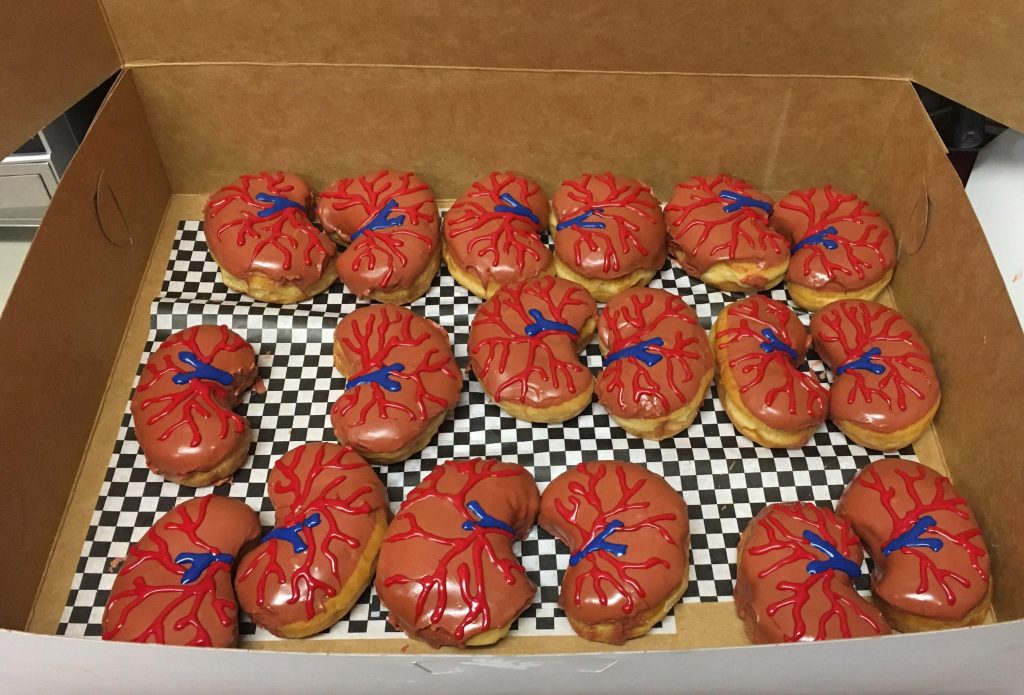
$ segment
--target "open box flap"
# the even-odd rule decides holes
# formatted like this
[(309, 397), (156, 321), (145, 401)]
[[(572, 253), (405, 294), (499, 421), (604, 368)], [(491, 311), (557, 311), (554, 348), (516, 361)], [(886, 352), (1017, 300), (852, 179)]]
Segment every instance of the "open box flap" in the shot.
[(140, 0), (102, 0), (126, 65), (202, 62), (398, 65), (566, 70), (795, 75), (849, 75), (905, 77), (910, 74), (938, 4), (931, 0), (865, 0), (839, 8), (833, 3), (738, 0), (725, 4), (644, 0), (625, 4), (617, 0), (553, 3), (543, 0), (498, 3), (482, 0), (423, 2), (388, 0), (384, 2), (293, 0), (287, 12), (265, 12), (238, 0), (223, 2)]
[(0, 12), (0, 20), (5, 29), (0, 45), (0, 158), (6, 156), (75, 102), (120, 68), (121, 61), (99, 4), (94, 0), (71, 2), (56, 0), (39, 0), (30, 2), (8, 2)]
[(240, 0), (213, 3), (190, 0), (99, 0), (73, 3), (45, 0), (31, 3), (12, 3), (4, 24), (16, 28), (0, 46), (6, 92), (18, 98), (0, 100), (0, 154), (8, 153), (121, 66), (172, 63), (313, 63), (318, 64), (450, 66), (483, 68), (911, 78), (1020, 130), (1024, 123), (1024, 62), (1012, 59), (1019, 54), (1016, 30), (1024, 24), (1024, 7), (1014, 1), (912, 0), (894, 4), (885, 0), (866, 0), (838, 11), (828, 2), (765, 3), (759, 0), (737, 0), (718, 10), (702, 2), (644, 2), (624, 8), (615, 0), (553, 4), (540, 0), (498, 5), (482, 0), (431, 3), (294, 0), (289, 11), (268, 13)]
[(173, 63), (285, 63), (440, 66), (475, 68), (910, 78), (1017, 128), (1024, 128), (1024, 62), (1011, 59), (1019, 55), (1017, 30), (1024, 25), (1024, 7), (1015, 1), (919, 0), (865, 0), (839, 9), (832, 3), (809, 2), (766, 3), (761, 0), (736, 0), (718, 8), (703, 2), (641, 2), (624, 6), (616, 0), (558, 3), (536, 0), (500, 5), (481, 0), (424, 3), (295, 0), (286, 14), (255, 11), (239, 0), (215, 3), (180, 0), (172, 10), (164, 0), (102, 0), (125, 65)]
[(912, 75), (915, 81), (1019, 131), (1024, 131), (1024, 52), (1021, 33), (1024, 28), (1024, 4), (1016, 0), (991, 0), (984, 2), (965, 0), (945, 0), (942, 12), (937, 13)]

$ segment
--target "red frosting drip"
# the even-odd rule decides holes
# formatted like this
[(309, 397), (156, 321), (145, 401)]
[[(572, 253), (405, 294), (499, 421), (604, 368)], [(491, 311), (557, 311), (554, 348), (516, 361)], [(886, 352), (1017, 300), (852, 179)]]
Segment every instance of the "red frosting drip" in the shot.
[[(395, 172), (383, 170), (366, 176), (338, 181), (320, 194), (319, 215), (326, 228), (337, 232), (343, 242), (351, 244), (337, 260), (339, 274), (356, 294), (364, 295), (371, 289), (388, 289), (409, 286), (420, 273), (434, 252), (438, 239), (437, 210), (433, 194), (428, 185), (411, 172)], [(388, 217), (394, 219), (404, 215), (404, 222), (397, 226), (380, 229), (364, 229), (354, 242), (351, 237), (371, 221), (392, 199), (396, 204)]]
[(778, 203), (779, 208), (796, 214), (801, 221), (796, 230), (790, 230), (794, 244), (829, 227), (836, 227), (839, 233), (831, 237), (839, 246), (831, 251), (821, 244), (808, 244), (794, 253), (788, 274), (788, 278), (818, 289), (833, 283), (848, 289), (860, 288), (879, 280), (894, 263), (895, 245), (888, 225), (878, 212), (871, 209), (865, 201), (852, 194), (844, 194), (827, 185), (822, 190), (825, 203), (820, 210), (814, 199), (818, 189), (791, 192)]
[(596, 311), (596, 305), (586, 290), (575, 283), (549, 276), (506, 286), (479, 308), (474, 318), (470, 334), (469, 353), (473, 370), (480, 379), (488, 383), (487, 391), (496, 402), (511, 400), (532, 405), (541, 405), (548, 400), (567, 400), (586, 387), (592, 378), (588, 369), (579, 362), (575, 336), (565, 331), (544, 330), (532, 336), (526, 334), (525, 327), (535, 322), (528, 312), (530, 308), (537, 308), (547, 320), (572, 326), (579, 333)]
[[(294, 256), (301, 248), (302, 262), (305, 266), (312, 266), (320, 260), (334, 255), (334, 249), (328, 249), (320, 232), (309, 221), (305, 208), (286, 207), (268, 217), (259, 217), (258, 213), (267, 206), (254, 199), (250, 191), (256, 182), (262, 182), (272, 195), (285, 197), (295, 189), (294, 185), (283, 183), (287, 177), (282, 173), (261, 172), (257, 175), (242, 175), (237, 183), (222, 188), (210, 198), (207, 207), (208, 218), (212, 221), (220, 212), (234, 202), (238, 202), (250, 208), (239, 210), (239, 217), (217, 224), (213, 231), (217, 240), (221, 242), (226, 234), (233, 233), (235, 243), (240, 247), (244, 246), (251, 240), (255, 241), (252, 251), (250, 265), (255, 265), (261, 254), (268, 249), (280, 254), (280, 267), (286, 271), (291, 269)], [(321, 254), (318, 260), (314, 260), (314, 252)]]
[[(544, 244), (540, 234), (543, 224), (543, 213), (537, 216), (542, 220), (539, 225), (520, 214), (494, 211), (496, 207), (509, 205), (499, 196), (509, 193), (521, 204), (529, 209), (547, 206), (538, 204), (537, 198), (543, 196), (540, 186), (534, 182), (511, 173), (492, 172), (486, 180), (473, 182), (466, 196), (457, 201), (445, 216), (445, 234), (447, 242), (456, 247), (452, 252), (465, 248), (465, 255), (479, 259), (473, 266), (485, 286), (492, 275), (501, 282), (510, 282), (536, 274), (527, 272), (527, 265), (543, 268), (550, 260), (550, 253)], [(510, 264), (516, 272), (507, 272)]]
[[(931, 498), (923, 499), (915, 484), (925, 479), (927, 472), (922, 466), (915, 474), (902, 469), (896, 469), (895, 473), (903, 483), (904, 490), (900, 492), (885, 484), (877, 470), (869, 467), (853, 482), (877, 493), (881, 504), (891, 520), (892, 528), (889, 541), (908, 531), (922, 516), (947, 512), (963, 519), (970, 518), (970, 512), (966, 501), (954, 491), (947, 477), (935, 476)], [(971, 587), (971, 581), (966, 577), (950, 569), (940, 567), (935, 560), (937, 554), (927, 549), (909, 546), (900, 548), (898, 552), (914, 557), (919, 565), (919, 582), (916, 590), (919, 595), (929, 591), (933, 579), (941, 589), (949, 605), (955, 605), (957, 599), (951, 581), (965, 588)], [(988, 582), (988, 574), (979, 561), (988, 553), (983, 545), (973, 544), (972, 539), (981, 539), (981, 530), (976, 526), (955, 534), (944, 529), (940, 514), (937, 524), (927, 529), (928, 534), (939, 537), (943, 542), (959, 546), (967, 556), (972, 567), (983, 582)], [(901, 515), (895, 510), (893, 502), (897, 495), (911, 499), (913, 506)]]
[[(598, 492), (598, 485), (609, 470), (606, 465), (581, 463), (576, 470), (586, 476), (586, 485), (573, 481), (567, 486), (570, 493), (567, 503), (559, 498), (553, 503), (562, 520), (585, 541), (571, 551), (575, 553), (592, 541), (614, 520), (622, 521), (621, 516), (633, 511), (650, 512), (646, 517), (631, 516), (632, 520), (615, 531), (613, 541), (628, 544), (631, 532), (646, 528), (655, 530), (666, 543), (675, 546), (677, 541), (662, 523), (677, 520), (676, 514), (652, 512), (650, 501), (633, 501), (638, 494), (643, 499), (642, 489), (648, 481), (639, 477), (632, 486), (626, 480), (626, 468), (620, 465), (615, 468), (619, 491), (618, 499), (608, 504)], [(581, 605), (586, 584), (589, 580), (602, 607), (608, 605), (608, 596), (601, 584), (606, 584), (622, 597), (624, 614), (634, 610), (634, 595), (645, 599), (646, 593), (642, 582), (629, 574), (659, 567), (668, 568), (671, 562), (655, 555), (641, 561), (627, 561), (600, 549), (582, 556), (581, 563), (586, 563), (589, 567), (575, 576), (574, 601), (577, 606)], [(587, 527), (576, 522), (582, 506), (588, 506), (597, 514)]]
[[(773, 553), (786, 553), (771, 565), (757, 573), (757, 577), (763, 580), (776, 573), (781, 576), (799, 578), (795, 580), (780, 580), (776, 586), (778, 590), (789, 595), (769, 605), (766, 612), (770, 618), (780, 611), (788, 610), (792, 612), (793, 633), (785, 635), (785, 641), (800, 641), (815, 627), (808, 625), (804, 610), (813, 599), (812, 594), (823, 594), (828, 608), (818, 616), (817, 630), (810, 635), (817, 641), (829, 638), (828, 625), (834, 618), (838, 621), (840, 633), (844, 638), (854, 636), (849, 622), (852, 616), (868, 623), (875, 633), (882, 631), (883, 625), (878, 616), (868, 612), (842, 592), (836, 592), (832, 585), (836, 580), (849, 584), (847, 576), (832, 569), (810, 574), (805, 570), (808, 563), (822, 559), (820, 552), (815, 550), (807, 539), (793, 529), (792, 522), (815, 533), (822, 539), (832, 544), (844, 558), (860, 560), (859, 541), (848, 522), (837, 517), (830, 511), (808, 503), (774, 504), (772, 513), (756, 520), (767, 536), (767, 543), (747, 549), (748, 554), (758, 556)], [(785, 518), (791, 519), (790, 523), (783, 522)]]
[[(435, 626), (444, 618), (447, 606), (450, 577), (453, 572), (467, 609), (452, 633), (456, 640), (462, 640), (470, 626), (477, 624), (474, 632), (484, 632), (491, 628), (491, 609), (484, 580), (484, 564), (495, 566), (509, 586), (521, 581), (529, 582), (523, 566), (510, 557), (504, 557), (496, 550), (493, 537), (500, 537), (503, 544), (509, 544), (514, 537), (504, 529), (475, 525), (468, 531), (463, 531), (461, 525), (451, 527), (458, 534), (450, 536), (427, 531), (407, 508), (415, 502), (426, 499), (438, 500), (455, 510), (467, 522), (478, 522), (466, 506), (475, 487), (484, 481), (523, 475), (525, 471), (518, 467), (503, 467), (495, 470), (496, 461), (475, 460), (451, 462), (435, 469), (410, 493), (393, 523), (392, 529), (405, 522), (406, 531), (391, 531), (385, 541), (386, 545), (411, 540), (423, 540), (447, 548), (439, 558), (434, 572), (416, 577), (395, 573), (382, 579), (383, 588), (414, 583), (420, 586), (415, 613), (417, 623), (425, 613), (432, 594), (434, 601), (428, 621)], [(446, 492), (441, 489), (450, 470), (466, 477), (456, 491)], [(456, 562), (463, 553), (469, 553), (469, 561)]]
[[(288, 504), (278, 509), (275, 527), (285, 527), (301, 522), (314, 513), (320, 513), (320, 524), (314, 528), (302, 528), (299, 533), (308, 547), (302, 554), (302, 562), (294, 568), (294, 553), (291, 544), (274, 538), (246, 557), (236, 580), (238, 584), (245, 582), (264, 559), (262, 572), (257, 577), (256, 602), (260, 607), (266, 604), (268, 587), (275, 600), (279, 585), (289, 582), (291, 593), (288, 603), (304, 602), (306, 619), (312, 619), (320, 610), (325, 599), (335, 596), (340, 588), (336, 579), (350, 570), (330, 547), (336, 542), (353, 549), (360, 548), (360, 541), (342, 529), (346, 516), (367, 516), (379, 505), (370, 499), (377, 491), (370, 484), (344, 490), (350, 472), (365, 469), (367, 464), (347, 447), (339, 447), (332, 456), (326, 457), (327, 445), (321, 445), (316, 449), (309, 471), (299, 471), (307, 446), (298, 447), (276, 463), (273, 472), (274, 480), (270, 490), (271, 500), (288, 499)], [(316, 564), (325, 558), (328, 562), (331, 574), (328, 582), (318, 574)], [(278, 559), (279, 551), (285, 557), (284, 566)]]
[[(763, 404), (767, 410), (776, 409), (776, 401), (783, 397), (787, 403), (781, 409), (793, 416), (802, 415), (798, 410), (802, 399), (807, 418), (820, 422), (824, 419), (828, 405), (828, 392), (815, 377), (798, 369), (788, 354), (781, 350), (766, 352), (759, 347), (767, 340), (762, 332), (764, 327), (770, 328), (780, 341), (795, 351), (802, 361), (806, 346), (792, 337), (789, 328), (794, 316), (788, 306), (756, 294), (729, 307), (729, 325), (734, 326), (716, 332), (717, 347), (728, 354), (727, 366), (737, 374), (741, 394), (756, 390), (764, 390)], [(767, 378), (768, 382), (763, 389), (758, 389)], [(778, 385), (769, 385), (776, 380)], [(749, 377), (741, 381), (740, 376)]]
[[(202, 443), (202, 437), (196, 418), (216, 417), (220, 422), (220, 439), (224, 439), (232, 429), (237, 433), (244, 431), (247, 422), (231, 410), (237, 395), (230, 388), (206, 379), (191, 379), (187, 384), (180, 386), (178, 390), (152, 398), (143, 398), (140, 402), (141, 409), (146, 410), (157, 403), (161, 404), (158, 410), (146, 418), (145, 423), (151, 426), (161, 422), (167, 423), (157, 440), (166, 441), (178, 427), (188, 427), (191, 434), (190, 446), (197, 447)], [(249, 347), (248, 343), (224, 326), (220, 326), (220, 340), (210, 351), (202, 351), (195, 336), (202, 327), (196, 326), (173, 335), (159, 347), (160, 352), (179, 345), (182, 351), (190, 351), (205, 362), (212, 363), (221, 352), (235, 352)], [(150, 361), (146, 366), (136, 392), (142, 395), (164, 377), (170, 379), (182, 370), (174, 355), (163, 354), (162, 365), (159, 360)], [(178, 411), (177, 419), (166, 420), (173, 417), (174, 411)]]

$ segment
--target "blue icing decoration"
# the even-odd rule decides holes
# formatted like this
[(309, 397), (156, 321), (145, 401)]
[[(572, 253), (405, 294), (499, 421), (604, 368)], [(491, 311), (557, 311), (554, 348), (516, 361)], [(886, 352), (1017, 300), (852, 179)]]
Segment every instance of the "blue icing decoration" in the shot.
[(815, 233), (805, 237), (791, 248), (791, 255), (795, 255), (799, 250), (807, 246), (818, 244), (829, 250), (833, 250), (838, 248), (838, 243), (834, 238), (838, 233), (835, 227), (830, 226)]
[(806, 570), (810, 575), (830, 570), (842, 572), (853, 578), (860, 576), (861, 570), (859, 566), (839, 553), (836, 547), (810, 530), (805, 530), (802, 535), (809, 543), (813, 547), (826, 555), (826, 560), (812, 560), (806, 565)]
[(389, 215), (399, 205), (395, 199), (389, 199), (383, 207), (365, 224), (354, 232), (350, 237), (350, 241), (354, 241), (361, 236), (366, 231), (376, 231), (399, 226), (405, 223), (406, 216), (401, 214), (389, 219)]
[(205, 570), (212, 564), (217, 562), (226, 564), (230, 566), (235, 559), (232, 555), (224, 553), (205, 553), (183, 552), (176, 556), (174, 562), (182, 566), (189, 565), (180, 580), (181, 585), (191, 584), (200, 578)]
[(717, 195), (721, 198), (733, 202), (723, 205), (723, 211), (729, 213), (735, 212), (743, 208), (751, 207), (758, 208), (771, 215), (773, 211), (773, 207), (770, 203), (747, 196), (738, 193), (730, 190), (723, 190)]
[(488, 528), (501, 530), (509, 534), (514, 536), (515, 532), (513, 528), (501, 520), (487, 514), (480, 503), (476, 500), (467, 502), (466, 507), (471, 513), (477, 517), (478, 521), (467, 520), (463, 522), (462, 527), (464, 531), (471, 531), (476, 527), (487, 529)]
[(302, 529), (318, 526), (321, 522), (320, 514), (315, 512), (304, 519), (291, 525), (283, 527), (275, 527), (261, 539), (261, 543), (274, 539), (288, 542), (292, 545), (294, 554), (303, 553), (308, 549), (308, 545), (302, 538), (300, 533)]
[(531, 209), (522, 204), (509, 193), (503, 193), (498, 197), (506, 204), (494, 206), (494, 211), (501, 213), (508, 213), (524, 217), (530, 220), (535, 224), (540, 225), (540, 220)]
[(581, 229), (604, 229), (606, 226), (604, 222), (598, 221), (587, 221), (591, 215), (600, 214), (604, 212), (603, 208), (598, 207), (583, 211), (575, 216), (564, 220), (560, 222), (556, 225), (556, 231), (561, 231), (565, 228), (575, 226)]
[(881, 350), (877, 347), (873, 347), (859, 357), (840, 366), (835, 371), (837, 376), (842, 374), (847, 371), (856, 369), (868, 371), (874, 374), (879, 375), (885, 372), (885, 365), (874, 363), (871, 360), (881, 355)]
[(759, 347), (764, 353), (782, 352), (789, 356), (790, 360), (798, 360), (798, 354), (793, 348), (781, 341), (771, 328), (765, 328), (760, 332), (765, 339), (765, 342), (760, 343)]
[(231, 374), (199, 359), (195, 354), (189, 351), (182, 351), (177, 354), (179, 360), (195, 369), (191, 372), (180, 372), (172, 377), (172, 383), (179, 385), (186, 385), (193, 379), (211, 380), (227, 387), (232, 386), (233, 378)]
[(524, 334), (529, 337), (534, 337), (540, 333), (548, 330), (565, 332), (578, 337), (578, 331), (570, 325), (549, 320), (545, 318), (539, 309), (530, 309), (527, 313), (534, 321), (524, 327)]
[(926, 515), (917, 520), (910, 529), (893, 539), (884, 546), (882, 550), (883, 555), (887, 556), (896, 551), (906, 547), (922, 547), (927, 548), (934, 552), (938, 552), (943, 546), (941, 538), (922, 538), (921, 536), (937, 523), (931, 515)]
[(260, 202), (265, 203), (270, 203), (269, 207), (264, 208), (257, 212), (258, 217), (263, 218), (278, 214), (288, 208), (296, 208), (305, 212), (306, 209), (304, 205), (281, 196), (277, 196), (262, 192), (256, 194), (255, 199)]
[(400, 390), (400, 383), (390, 377), (392, 372), (404, 372), (404, 365), (400, 363), (394, 363), (360, 375), (348, 379), (345, 389), (350, 389), (365, 383), (375, 383), (390, 392), (396, 392)]
[(663, 359), (663, 355), (649, 352), (648, 351), (649, 346), (664, 346), (664, 340), (660, 337), (654, 337), (610, 353), (605, 357), (604, 361), (605, 367), (618, 360), (626, 358), (634, 358), (643, 362), (646, 366), (650, 367), (659, 362)]
[(623, 522), (616, 520), (611, 520), (608, 525), (591, 540), (581, 549), (570, 556), (569, 565), (574, 566), (578, 564), (586, 555), (598, 551), (605, 551), (617, 557), (621, 557), (626, 553), (628, 548), (625, 544), (611, 542), (607, 540), (609, 536), (624, 526)]

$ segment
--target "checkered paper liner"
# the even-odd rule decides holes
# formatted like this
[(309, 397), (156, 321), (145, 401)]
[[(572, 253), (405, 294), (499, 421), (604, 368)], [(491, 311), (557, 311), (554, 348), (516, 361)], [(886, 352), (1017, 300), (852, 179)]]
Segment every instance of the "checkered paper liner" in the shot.
[[(307, 442), (335, 441), (328, 410), (342, 392), (343, 378), (332, 368), (333, 331), (340, 319), (361, 303), (339, 283), (310, 301), (283, 307), (265, 304), (226, 289), (207, 250), (200, 221), (182, 220), (179, 225), (161, 290), (152, 306), (149, 339), (140, 360), (139, 375), (151, 352), (171, 333), (199, 323), (223, 323), (247, 339), (256, 350), (266, 393), (250, 392), (238, 410), (250, 420), (255, 440), (249, 461), (225, 485), (195, 490), (167, 482), (149, 471), (137, 441), (127, 405), (58, 630), (61, 635), (100, 637), (103, 610), (117, 571), (112, 567), (161, 515), (187, 498), (211, 492), (242, 500), (256, 510), (265, 529), (273, 526), (273, 509), (264, 488), (272, 464), (291, 448)], [(798, 450), (767, 450), (736, 433), (712, 387), (695, 423), (683, 434), (658, 443), (626, 435), (597, 402), (575, 419), (558, 425), (532, 424), (509, 417), (487, 399), (477, 379), (467, 377), (459, 402), (430, 445), (403, 464), (377, 468), (386, 485), (393, 510), (436, 464), (454, 458), (487, 457), (521, 463), (530, 469), (542, 491), (550, 480), (583, 460), (615, 459), (644, 464), (682, 494), (689, 509), (692, 550), (689, 583), (683, 602), (731, 601), (739, 533), (766, 503), (802, 500), (833, 506), (856, 471), (881, 456), (849, 442), (830, 422), (818, 429), (810, 443)], [(517, 635), (567, 635), (573, 632), (557, 603), (560, 584), (569, 560), (568, 549), (536, 527), (517, 549), (528, 574), (539, 588), (533, 604), (517, 619), (510, 632)], [(459, 364), (466, 368), (469, 329), (480, 300), (462, 288), (443, 267), (427, 294), (409, 307), (449, 330)], [(386, 620), (386, 613), (371, 586), (344, 619), (314, 639), (402, 637)], [(694, 307), (706, 329), (724, 306), (739, 297), (712, 289), (686, 275), (676, 264), (668, 263), (651, 285), (676, 292)], [(276, 639), (242, 614), (240, 630), (244, 640)], [(595, 339), (583, 353), (595, 374), (603, 362)], [(676, 633), (675, 619), (671, 612), (651, 633)], [(826, 367), (811, 353), (809, 366), (821, 375)], [(770, 296), (785, 301), (785, 290), (775, 289)], [(900, 455), (914, 458), (909, 448)]]

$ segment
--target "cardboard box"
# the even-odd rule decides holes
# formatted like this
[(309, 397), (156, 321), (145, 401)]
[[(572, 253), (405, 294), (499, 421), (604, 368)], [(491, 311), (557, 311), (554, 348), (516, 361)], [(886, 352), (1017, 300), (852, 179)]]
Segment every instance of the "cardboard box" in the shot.
[[(1018, 539), (1024, 409), (1024, 338), (980, 227), (910, 82), (916, 80), (1018, 128), (1024, 127), (1024, 69), (1017, 36), (1024, 10), (1013, 2), (811, 2), (561, 3), (331, 3), (295, 0), (287, 7), (231, 2), (109, 0), (70, 2), (7, 3), (0, 54), (0, 153), (7, 152), (103, 79), (123, 70), (58, 190), (0, 322), (4, 398), (0, 402), (0, 546), (5, 562), (0, 578), (0, 674), (17, 688), (76, 687), (104, 690), (238, 688), (332, 685), (354, 690), (539, 691), (781, 691), (924, 689), (953, 692), (984, 686), (1012, 690), (1024, 635), (1024, 546)], [(509, 640), (492, 649), (456, 654), (390, 640), (386, 644), (280, 643), (282, 649), (346, 652), (327, 655), (163, 648), (53, 637), (145, 339), (149, 306), (162, 277), (177, 219), (198, 216), (204, 195), (244, 170), (273, 167), (299, 172), (314, 184), (386, 164), (417, 170), (443, 198), (455, 198), (470, 180), (498, 166), (531, 173), (550, 191), (564, 178), (594, 167), (642, 176), (663, 199), (687, 175), (723, 170), (756, 182), (771, 194), (829, 181), (868, 197), (891, 221), (902, 249), (890, 297), (930, 342), (943, 383), (943, 404), (932, 430), (917, 447), (921, 460), (949, 472), (980, 518), (994, 560), (994, 624), (972, 629), (845, 642), (748, 648), (731, 604), (688, 604), (677, 607), (679, 634), (635, 641), (617, 650), (567, 637), (538, 644)]]

